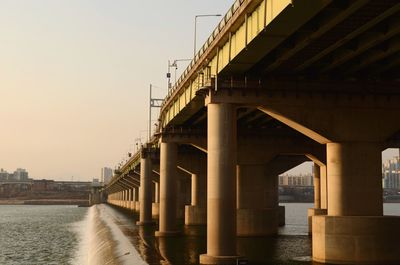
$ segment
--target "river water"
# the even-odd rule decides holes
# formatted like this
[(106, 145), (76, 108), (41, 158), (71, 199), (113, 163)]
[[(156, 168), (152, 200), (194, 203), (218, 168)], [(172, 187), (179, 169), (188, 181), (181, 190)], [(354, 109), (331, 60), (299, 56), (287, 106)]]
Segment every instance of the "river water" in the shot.
[[(181, 227), (185, 236), (173, 238), (154, 238), (155, 227), (135, 227), (136, 215), (105, 205), (100, 205), (88, 208), (81, 208), (74, 206), (33, 206), (17, 205), (15, 206), (0, 206), (0, 265), (31, 265), (66, 264), (75, 265), (130, 264), (134, 265), (149, 264), (198, 264), (198, 255), (206, 252), (206, 239), (204, 227)], [(279, 230), (279, 235), (275, 237), (238, 238), (237, 245), (239, 254), (245, 256), (249, 259), (249, 264), (259, 265), (264, 264), (279, 265), (314, 264), (310, 261), (311, 249), (311, 241), (307, 234), (307, 210), (313, 204), (303, 203), (289, 203), (285, 204), (286, 210), (286, 226)], [(385, 215), (400, 215), (400, 204), (385, 204)]]

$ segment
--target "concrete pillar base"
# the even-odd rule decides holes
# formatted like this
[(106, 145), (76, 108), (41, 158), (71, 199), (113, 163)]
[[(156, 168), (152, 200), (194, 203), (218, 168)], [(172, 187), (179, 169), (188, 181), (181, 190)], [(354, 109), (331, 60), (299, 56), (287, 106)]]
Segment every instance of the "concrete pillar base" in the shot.
[(314, 216), (312, 219), (313, 238), (312, 236), (312, 250), (313, 260), (317, 262), (335, 264), (400, 264), (400, 254), (398, 241), (400, 237), (400, 216)]
[(139, 213), (140, 211), (140, 203), (141, 202), (137, 201), (135, 203), (135, 212)]
[(284, 226), (285, 226), (285, 206), (280, 206), (282, 205), (278, 206), (278, 225), (279, 227)]
[(157, 223), (153, 221), (137, 221), (136, 224), (138, 226), (153, 225), (154, 225)]
[(159, 217), (159, 203), (152, 203), (152, 218), (154, 219), (158, 219)]
[(133, 211), (135, 211), (135, 202), (131, 201), (130, 209)]
[(180, 236), (182, 233), (179, 231), (156, 231), (155, 234), (156, 237), (173, 237)]
[(327, 209), (315, 208), (309, 208), (307, 214), (308, 212), (308, 234), (311, 235), (312, 233), (312, 217), (315, 216), (323, 215), (327, 215)]
[(237, 236), (264, 236), (273, 235), (277, 234), (278, 230), (278, 208), (270, 208), (266, 209), (237, 209)]
[(195, 206), (190, 205), (186, 205), (185, 208), (185, 225), (206, 225), (207, 223), (207, 211), (205, 207)]
[(239, 261), (241, 257), (239, 256), (213, 256), (205, 254), (201, 254), (203, 255), (200, 255), (200, 264), (220, 265), (236, 265), (238, 260), (239, 258)]

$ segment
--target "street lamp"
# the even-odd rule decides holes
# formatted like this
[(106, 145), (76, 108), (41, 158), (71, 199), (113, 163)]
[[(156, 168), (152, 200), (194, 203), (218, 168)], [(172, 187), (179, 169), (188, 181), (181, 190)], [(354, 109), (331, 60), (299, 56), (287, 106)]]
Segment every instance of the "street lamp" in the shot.
[(194, 59), (196, 55), (196, 41), (197, 33), (196, 35), (197, 25), (197, 18), (200, 17), (219, 17), (222, 15), (220, 14), (209, 14), (205, 15), (197, 15), (195, 16), (194, 29)]
[(169, 59), (168, 62), (168, 70), (167, 74), (168, 82), (168, 93), (171, 88), (171, 84), (170, 79), (171, 77), (170, 68), (173, 67), (175, 68), (175, 72), (174, 79), (175, 79), (174, 81), (176, 85), (176, 76), (178, 65), (177, 67), (177, 62), (184, 61), (191, 61), (191, 59), (177, 59), (173, 61), (171, 65), (171, 63)]
[(151, 121), (152, 115), (152, 108), (161, 108), (161, 107), (163, 100), (164, 99), (157, 98), (153, 98), (152, 95), (152, 88), (155, 87), (154, 85), (150, 84), (149, 106), (149, 116), (148, 133), (148, 142), (150, 142), (151, 136), (151, 128), (152, 128), (151, 124), (152, 120)]

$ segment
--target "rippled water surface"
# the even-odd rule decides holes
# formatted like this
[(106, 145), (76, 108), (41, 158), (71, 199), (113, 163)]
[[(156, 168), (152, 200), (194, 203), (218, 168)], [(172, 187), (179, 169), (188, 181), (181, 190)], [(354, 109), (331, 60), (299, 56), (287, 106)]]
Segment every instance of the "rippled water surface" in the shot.
[[(286, 207), (286, 225), (279, 230), (279, 235), (272, 237), (241, 237), (237, 238), (237, 244), (238, 254), (245, 256), (249, 260), (248, 264), (255, 265), (314, 265), (319, 264), (311, 261), (311, 239), (308, 235), (307, 213), (307, 209), (314, 206), (310, 203), (288, 203), (283, 205)], [(114, 208), (110, 209), (117, 218), (119, 223), (144, 260), (149, 264), (155, 265), (162, 264), (187, 265), (197, 265), (199, 255), (206, 252), (206, 232), (205, 227), (198, 226), (188, 227), (181, 226), (184, 236), (167, 238), (154, 238), (154, 232), (157, 226), (149, 227), (136, 227), (134, 224), (135, 217), (131, 214), (127, 215), (128, 212), (121, 211)], [(384, 204), (384, 211), (385, 215), (400, 215), (400, 203)]]
[(29, 265), (71, 264), (73, 258), (77, 250), (79, 238), (76, 229), (76, 224), (83, 220), (88, 208), (82, 208), (75, 206), (33, 206), (17, 205), (13, 206), (9, 205), (5, 206), (0, 205), (0, 264), (5, 265), (12, 265), (16, 264)]
[[(80, 208), (73, 206), (0, 206), (0, 265), (36, 265), (59, 264), (84, 265), (88, 264), (99, 265), (105, 264), (104, 260), (113, 260), (113, 264), (143, 264), (142, 259), (148, 264), (153, 265), (163, 264), (184, 265), (198, 264), (199, 255), (206, 252), (206, 230), (205, 226), (186, 227), (181, 224), (182, 235), (178, 237), (164, 238), (155, 238), (154, 233), (157, 227), (153, 226), (143, 227), (134, 225), (138, 217), (131, 212), (104, 205), (100, 205), (90, 208)], [(251, 265), (309, 265), (314, 264), (310, 261), (311, 249), (311, 240), (308, 235), (307, 216), (307, 209), (313, 206), (308, 203), (289, 203), (283, 204), (286, 208), (286, 225), (279, 230), (279, 235), (272, 237), (241, 237), (237, 239), (238, 253), (246, 257)], [(400, 215), (400, 204), (385, 204), (384, 210), (386, 215)], [(106, 256), (99, 260), (99, 251)], [(87, 257), (91, 257), (94, 262), (90, 263)], [(111, 249), (107, 253), (104, 249)]]

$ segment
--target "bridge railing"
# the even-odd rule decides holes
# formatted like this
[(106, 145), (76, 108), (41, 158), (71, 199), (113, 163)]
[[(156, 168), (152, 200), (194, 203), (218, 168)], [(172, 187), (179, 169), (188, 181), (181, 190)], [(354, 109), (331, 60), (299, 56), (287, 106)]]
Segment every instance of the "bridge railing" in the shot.
[(224, 28), (229, 21), (238, 10), (240, 7), (246, 0), (236, 0), (228, 11), (221, 20), (209, 37), (193, 58), (190, 63), (177, 81), (167, 95), (163, 102), (162, 107), (167, 103), (170, 98), (175, 92), (175, 91), (180, 89), (188, 77), (189, 74), (198, 61), (199, 61), (206, 51), (211, 45), (218, 35)]

